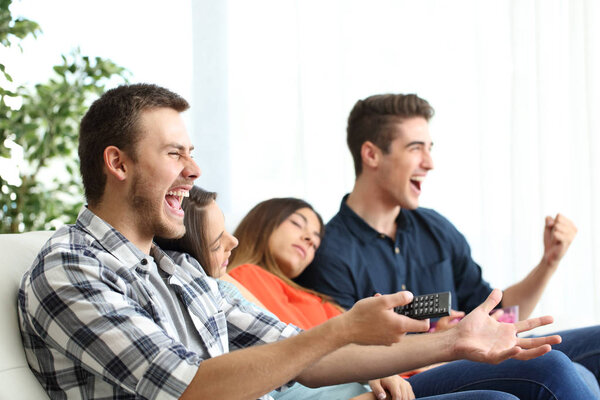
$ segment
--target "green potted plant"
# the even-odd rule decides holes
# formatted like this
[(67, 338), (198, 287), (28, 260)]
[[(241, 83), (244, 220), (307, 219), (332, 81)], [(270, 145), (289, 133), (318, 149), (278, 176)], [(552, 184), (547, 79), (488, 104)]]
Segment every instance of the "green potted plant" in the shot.
[[(9, 158), (17, 176), (8, 177), (8, 171), (0, 171), (0, 233), (47, 229), (52, 229), (61, 224), (73, 222), (83, 202), (83, 197), (78, 169), (77, 150), (78, 123), (92, 101), (106, 90), (104, 86), (127, 82), (128, 71), (109, 60), (98, 57), (91, 58), (83, 55), (77, 48), (67, 55), (62, 55), (62, 63), (53, 67), (53, 76), (46, 82), (30, 86), (20, 85), (13, 91), (0, 86), (0, 157)], [(36, 36), (41, 31), (35, 22), (24, 19), (13, 19), (9, 9), (12, 0), (0, 0), (0, 41), (3, 46), (10, 46), (30, 35)], [(0, 69), (6, 81), (12, 82), (7, 66), (0, 64)]]

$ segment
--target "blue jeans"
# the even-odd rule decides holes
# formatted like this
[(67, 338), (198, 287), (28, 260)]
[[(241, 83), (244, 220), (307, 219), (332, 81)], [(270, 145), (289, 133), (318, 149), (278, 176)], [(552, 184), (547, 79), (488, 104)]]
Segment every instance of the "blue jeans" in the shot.
[(557, 332), (563, 338), (561, 343), (553, 346), (554, 349), (559, 350), (567, 355), (572, 361), (580, 364), (587, 368), (600, 383), (600, 326), (589, 326), (591, 327), (581, 328)]
[(560, 351), (554, 350), (544, 356), (528, 361), (508, 360), (496, 365), (485, 364), (468, 361), (455, 361), (412, 376), (409, 381), (417, 398), (445, 393), (451, 393), (474, 390), (495, 390), (512, 394), (522, 400), (529, 399), (573, 400), (597, 398), (579, 374), (570, 359)]
[(475, 391), (461, 392), (441, 395), (437, 396), (419, 397), (418, 399), (423, 400), (519, 400), (518, 398), (510, 394), (502, 392), (486, 390), (473, 390)]

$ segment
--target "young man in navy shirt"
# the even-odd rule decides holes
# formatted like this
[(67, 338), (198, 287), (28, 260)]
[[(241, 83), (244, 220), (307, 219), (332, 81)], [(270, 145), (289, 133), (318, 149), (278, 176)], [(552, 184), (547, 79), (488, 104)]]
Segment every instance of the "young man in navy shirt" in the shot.
[[(434, 166), (431, 154), (432, 142), (429, 132), (429, 121), (435, 112), (428, 102), (415, 95), (387, 94), (371, 96), (356, 103), (348, 119), (347, 142), (354, 161), (356, 180), (352, 192), (344, 197), (339, 211), (326, 226), (324, 237), (313, 262), (296, 282), (331, 296), (345, 308), (351, 307), (356, 301), (377, 293), (392, 293), (399, 290), (408, 290), (417, 295), (450, 290), (455, 311), (452, 316), (441, 319), (438, 326), (447, 326), (450, 318), (461, 316), (475, 308), (493, 289), (482, 277), (481, 268), (472, 259), (469, 246), (462, 234), (445, 218), (434, 210), (419, 208), (421, 185), (428, 173)], [(501, 306), (519, 305), (521, 319), (530, 315), (572, 241), (577, 230), (573, 223), (559, 213), (555, 218), (546, 217), (544, 235), (544, 253), (541, 261), (523, 280), (505, 289)], [(598, 378), (600, 339), (599, 326), (566, 332), (563, 336), (563, 343), (556, 347), (587, 368), (581, 370), (593, 381), (588, 369)]]

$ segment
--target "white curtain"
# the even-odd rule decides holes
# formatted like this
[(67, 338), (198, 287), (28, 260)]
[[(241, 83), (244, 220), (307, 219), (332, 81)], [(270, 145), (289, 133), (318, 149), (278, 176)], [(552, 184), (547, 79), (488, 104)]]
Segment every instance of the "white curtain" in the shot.
[(535, 312), (555, 315), (554, 329), (600, 323), (600, 254), (600, 162), (595, 159), (600, 149), (600, 4), (593, 0), (435, 1), (359, 0), (206, 0), (193, 2), (194, 44), (193, 134), (203, 175), (197, 184), (219, 192), (219, 199), (231, 229), (256, 202), (275, 196), (297, 196), (310, 201), (327, 221), (337, 210), (342, 196), (353, 188), (353, 165), (345, 144), (346, 117), (356, 100), (378, 92), (416, 93), (430, 101), (437, 113), (431, 123), (435, 166), (423, 187), (422, 206), (435, 208), (450, 219), (466, 236), (487, 280), (500, 289), (524, 277), (542, 256), (543, 216), (562, 213), (574, 221), (580, 231)]

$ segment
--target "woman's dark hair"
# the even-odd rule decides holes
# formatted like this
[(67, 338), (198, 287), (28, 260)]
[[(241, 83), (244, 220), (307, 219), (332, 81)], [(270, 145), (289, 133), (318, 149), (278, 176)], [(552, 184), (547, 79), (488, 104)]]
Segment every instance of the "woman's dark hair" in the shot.
[(182, 208), (184, 211), (184, 223), (186, 230), (184, 236), (178, 239), (166, 239), (158, 237), (154, 239), (157, 245), (164, 250), (172, 250), (187, 253), (196, 259), (204, 269), (209, 276), (214, 276), (211, 270), (208, 245), (211, 239), (207, 237), (206, 207), (215, 201), (217, 196), (216, 192), (210, 192), (194, 185), (189, 193), (189, 197), (184, 199), (182, 203)]
[(324, 225), (321, 217), (310, 204), (302, 199), (289, 198), (273, 198), (259, 203), (244, 217), (233, 234), (239, 241), (238, 247), (233, 251), (229, 265), (230, 269), (243, 264), (254, 264), (272, 273), (291, 286), (313, 294), (337, 306), (330, 297), (299, 285), (286, 276), (281, 270), (274, 257), (269, 246), (269, 240), (274, 231), (291, 215), (299, 209), (307, 208), (314, 212), (320, 222), (320, 237), (324, 235)]

